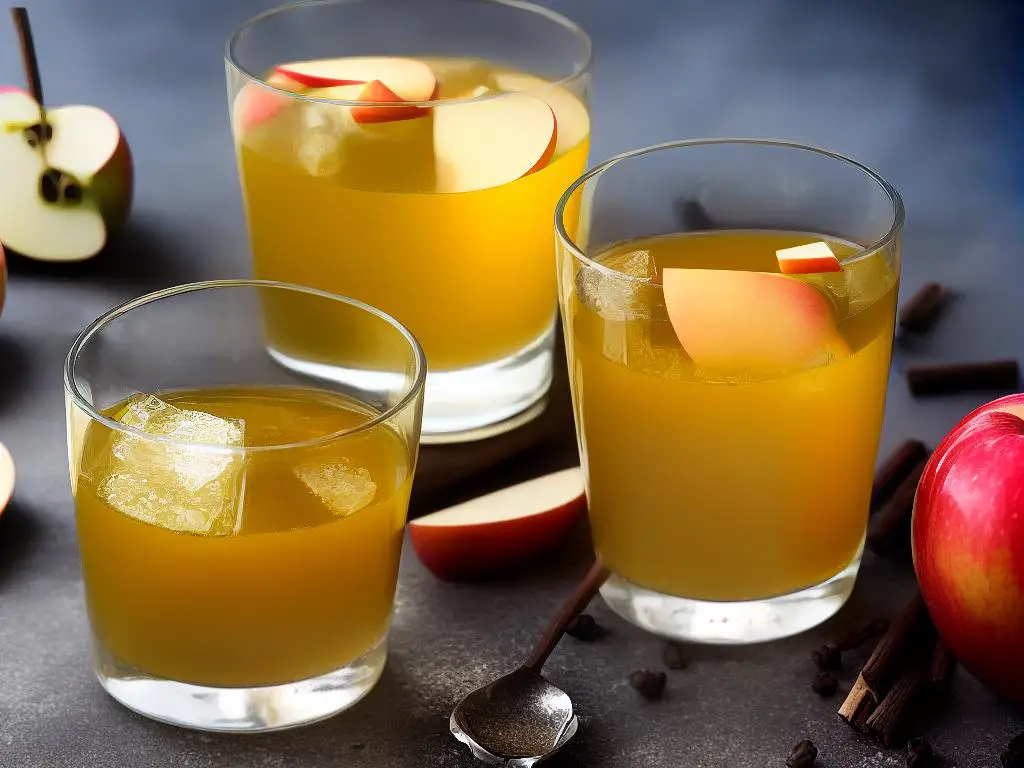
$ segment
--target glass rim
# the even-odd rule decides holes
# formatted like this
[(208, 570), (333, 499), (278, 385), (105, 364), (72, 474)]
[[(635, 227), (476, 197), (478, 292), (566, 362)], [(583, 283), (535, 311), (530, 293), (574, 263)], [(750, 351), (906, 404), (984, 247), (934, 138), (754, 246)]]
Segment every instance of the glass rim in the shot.
[[(267, 10), (248, 19), (237, 26), (226, 41), (224, 56), (227, 65), (250, 83), (257, 85), (284, 97), (317, 103), (349, 107), (393, 107), (397, 106), (437, 107), (493, 100), (519, 93), (532, 93), (524, 91), (492, 93), (457, 99), (438, 99), (415, 101), (390, 102), (330, 99), (306, 95), (285, 90), (271, 84), (261, 75), (250, 72), (239, 62), (235, 49), (241, 38), (248, 30), (269, 19), (307, 7), (320, 6), (342, 6), (371, 0), (296, 0)], [(544, 87), (559, 87), (571, 84), (585, 76), (589, 72), (593, 58), (592, 42), (588, 34), (577, 24), (566, 16), (550, 9), (525, 0), (475, 0), (476, 3), (503, 6), (529, 12), (553, 22), (562, 27), (581, 42), (584, 60), (568, 75), (559, 79), (545, 82)]]
[(905, 220), (905, 208), (901, 197), (896, 189), (878, 173), (868, 166), (842, 154), (811, 145), (784, 140), (749, 138), (702, 138), (696, 139), (669, 141), (621, 153), (593, 166), (571, 184), (560, 198), (555, 207), (554, 220), (556, 237), (560, 244), (581, 261), (600, 272), (632, 282), (649, 284), (646, 279), (636, 277), (604, 265), (588, 257), (567, 233), (564, 223), (564, 210), (572, 195), (591, 181), (621, 162), (664, 150), (680, 149), (690, 147), (725, 145), (748, 145), (795, 150), (812, 153), (838, 161), (858, 170), (885, 192), (892, 206), (892, 223), (886, 233), (869, 245), (860, 247), (853, 253), (840, 260), (841, 265), (848, 265), (866, 258), (891, 244), (902, 230)]
[[(253, 279), (216, 279), (182, 284), (146, 294), (115, 306), (91, 322), (75, 339), (65, 359), (64, 370), (64, 388), (73, 404), (93, 420), (116, 432), (129, 434), (153, 442), (216, 454), (248, 454), (308, 448), (356, 435), (376, 427), (410, 407), (424, 389), (427, 371), (427, 361), (421, 345), (409, 329), (392, 316), (373, 306), (352, 298), (305, 286), (278, 281)], [(180, 440), (149, 433), (106, 416), (84, 397), (75, 380), (75, 366), (79, 356), (92, 337), (111, 322), (134, 310), (161, 300), (206, 290), (224, 288), (268, 288), (298, 293), (342, 303), (372, 315), (394, 328), (408, 343), (416, 366), (413, 380), (397, 402), (366, 422), (353, 427), (302, 441), (258, 446), (229, 446)]]

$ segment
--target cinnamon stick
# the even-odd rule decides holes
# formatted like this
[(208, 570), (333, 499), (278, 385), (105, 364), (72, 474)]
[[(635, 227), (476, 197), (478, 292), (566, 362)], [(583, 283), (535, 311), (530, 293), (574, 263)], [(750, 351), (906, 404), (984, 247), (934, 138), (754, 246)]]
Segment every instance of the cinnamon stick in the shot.
[(918, 666), (906, 672), (897, 679), (892, 687), (866, 722), (865, 730), (876, 738), (887, 748), (892, 747), (916, 714), (916, 705), (926, 688), (927, 676), (923, 667)]
[(919, 655), (922, 641), (934, 642), (934, 630), (922, 598), (919, 592), (904, 608), (894, 620), (863, 667), (861, 674), (871, 691), (876, 703), (880, 703), (901, 671), (901, 667), (910, 656)]
[(838, 715), (853, 728), (859, 731), (863, 731), (867, 721), (873, 713), (876, 707), (876, 703), (870, 688), (861, 674), (858, 677), (843, 703), (838, 710)]
[(913, 295), (900, 311), (898, 321), (901, 329), (912, 333), (924, 333), (929, 330), (941, 314), (951, 295), (940, 283), (927, 283)]
[(928, 452), (924, 443), (918, 440), (913, 439), (905, 441), (892, 452), (886, 458), (877, 469), (873, 483), (871, 499), (871, 509), (875, 510), (884, 504), (910, 472), (927, 456)]
[(927, 461), (926, 456), (919, 459), (917, 464), (903, 479), (889, 500), (873, 519), (869, 527), (867, 537), (869, 546), (879, 555), (888, 556), (906, 555), (910, 552), (912, 512), (916, 491)]
[(911, 367), (906, 370), (906, 377), (911, 394), (916, 397), (977, 391), (1016, 391), (1020, 383), (1020, 371), (1016, 360), (1006, 359), (971, 363)]
[(940, 638), (935, 643), (931, 660), (929, 677), (932, 688), (937, 692), (945, 692), (949, 688), (957, 662), (956, 658)]

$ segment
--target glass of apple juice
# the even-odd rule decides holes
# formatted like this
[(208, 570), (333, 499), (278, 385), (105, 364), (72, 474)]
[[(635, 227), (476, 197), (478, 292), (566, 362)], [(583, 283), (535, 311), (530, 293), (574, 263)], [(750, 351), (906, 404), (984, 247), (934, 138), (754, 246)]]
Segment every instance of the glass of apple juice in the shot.
[[(552, 11), (517, 0), (314, 0), (271, 10), (240, 25), (226, 45), (226, 63), (231, 119), (256, 277), (298, 283), (348, 295), (383, 309), (411, 329), (422, 344), (429, 362), (423, 421), (424, 443), (472, 439), (511, 429), (539, 413), (551, 381), (557, 300), (550, 248), (550, 218), (561, 192), (584, 170), (589, 146), (590, 40), (576, 25)], [(330, 380), (351, 381), (351, 373), (335, 359), (311, 356), (308, 346), (336, 329), (295, 329), (288, 317), (272, 313), (267, 316), (270, 352), (282, 365)]]
[(903, 205), (895, 189), (873, 171), (843, 156), (801, 145), (757, 140), (702, 140), (667, 144), (623, 154), (597, 166), (571, 185), (556, 209), (558, 280), (578, 438), (585, 472), (594, 546), (614, 574), (601, 590), (606, 603), (628, 620), (661, 636), (701, 643), (749, 643), (786, 636), (819, 624), (840, 609), (852, 591), (861, 558), (887, 388), (900, 269)]
[[(110, 311), (83, 331), (70, 350), (65, 369), (70, 473), (96, 674), (104, 688), (123, 705), (155, 719), (192, 728), (225, 731), (256, 731), (286, 728), (321, 719), (349, 707), (372, 689), (384, 668), (407, 507), (417, 455), (426, 362), (418, 343), (395, 319), (365, 304), (314, 289), (272, 282), (235, 280), (189, 284), (150, 294)], [(362, 375), (359, 389), (308, 379), (279, 366), (267, 353), (264, 320), (276, 313), (291, 315), (295, 322), (339, 329), (338, 337), (311, 337), (311, 353), (331, 355)]]

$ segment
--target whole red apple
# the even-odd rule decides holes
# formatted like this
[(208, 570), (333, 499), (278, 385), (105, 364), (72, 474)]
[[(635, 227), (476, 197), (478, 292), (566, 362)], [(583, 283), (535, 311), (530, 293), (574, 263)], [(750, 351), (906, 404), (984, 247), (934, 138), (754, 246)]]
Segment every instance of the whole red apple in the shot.
[(941, 636), (965, 668), (1003, 697), (1024, 703), (1024, 464), (1024, 394), (1016, 394), (993, 401), (968, 414), (939, 444), (926, 466), (916, 494), (913, 522), (914, 563), (923, 596)]

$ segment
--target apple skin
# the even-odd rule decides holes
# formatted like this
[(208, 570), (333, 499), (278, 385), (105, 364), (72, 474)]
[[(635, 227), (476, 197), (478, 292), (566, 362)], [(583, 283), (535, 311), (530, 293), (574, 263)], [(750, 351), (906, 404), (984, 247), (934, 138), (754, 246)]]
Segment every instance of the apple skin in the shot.
[(425, 525), (415, 520), (409, 524), (410, 542), (423, 565), (438, 578), (447, 581), (468, 581), (482, 579), (502, 573), (523, 565), (552, 549), (565, 539), (587, 504), (582, 495), (562, 505), (542, 513), (496, 522), (485, 522), (460, 526), (441, 526)]
[(982, 406), (965, 417), (939, 444), (925, 468), (916, 495), (912, 529), (914, 563), (923, 596), (941, 637), (964, 667), (1003, 698), (1024, 704), (1024, 580), (1024, 394), (1013, 394)]

